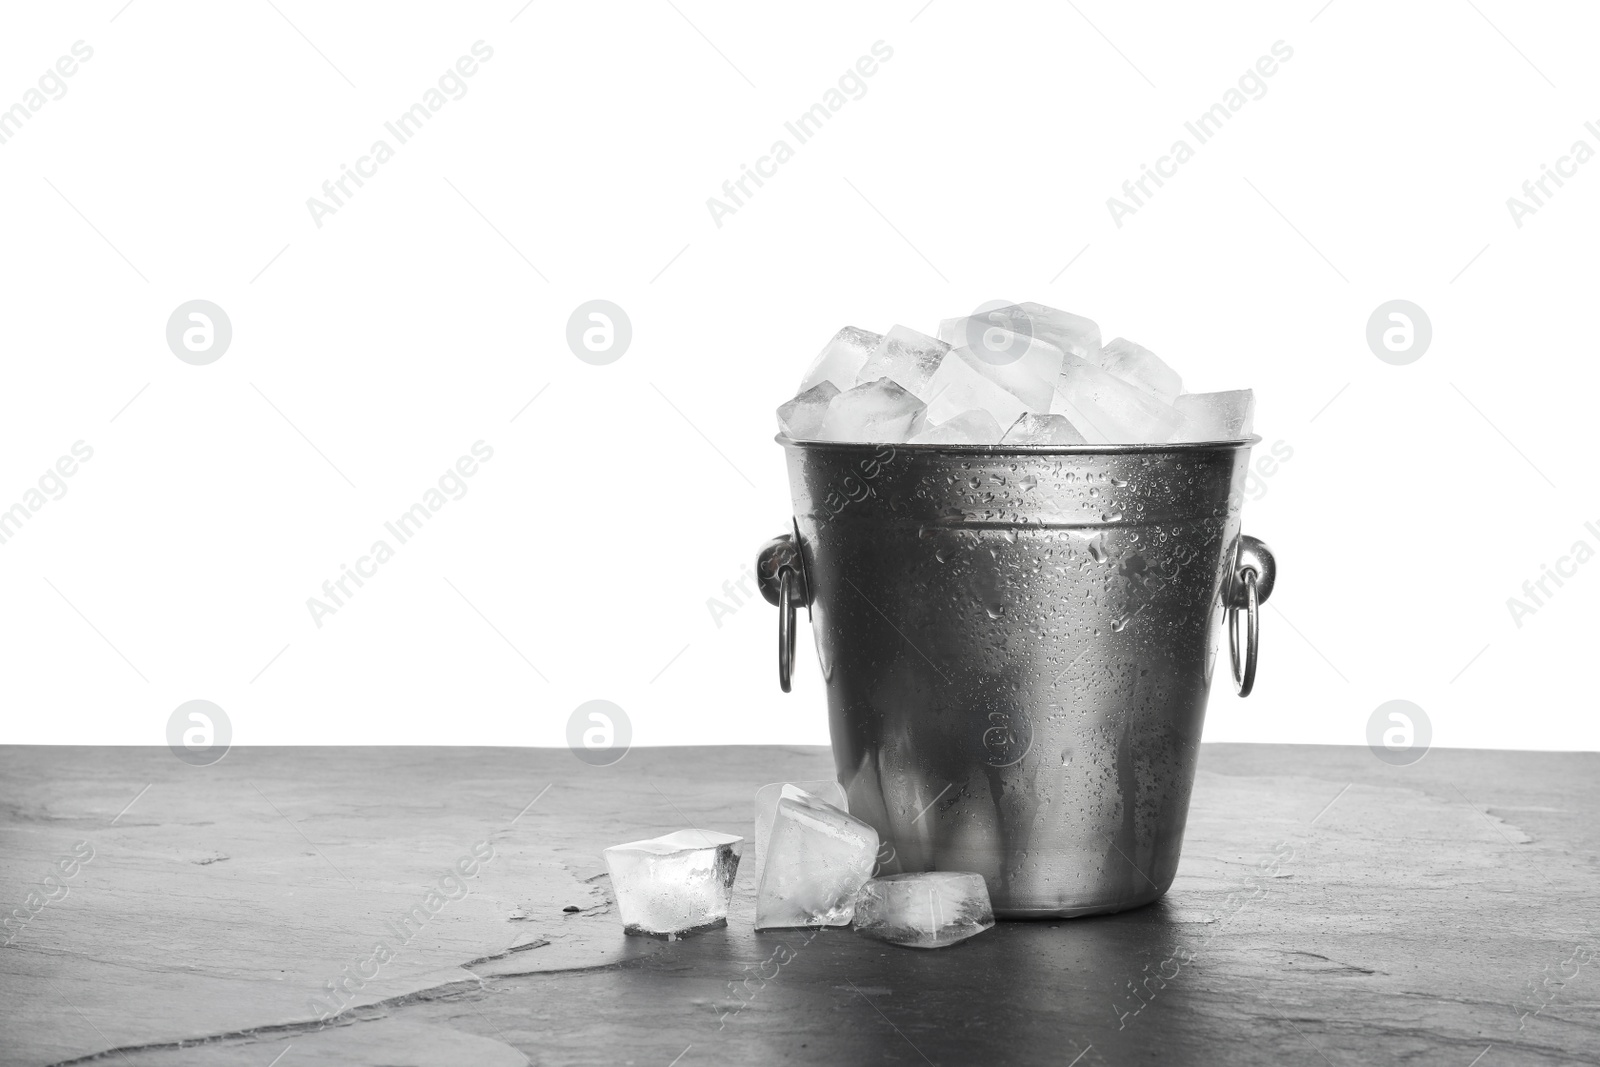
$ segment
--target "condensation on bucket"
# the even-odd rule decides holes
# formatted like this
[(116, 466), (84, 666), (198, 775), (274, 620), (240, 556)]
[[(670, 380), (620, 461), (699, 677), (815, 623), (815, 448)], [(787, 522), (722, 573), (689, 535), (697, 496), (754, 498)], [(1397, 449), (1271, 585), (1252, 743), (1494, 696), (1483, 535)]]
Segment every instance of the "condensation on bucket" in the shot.
[(1069, 916), (1134, 907), (1160, 897), (1176, 873), (1221, 615), (1222, 584), (1239, 524), (1240, 493), (1251, 442), (1125, 449), (943, 450), (895, 445), (815, 445), (785, 441), (816, 642), (826, 681), (835, 760), (853, 812), (874, 825), (890, 848), (886, 871), (971, 870), (985, 874), (998, 915)]

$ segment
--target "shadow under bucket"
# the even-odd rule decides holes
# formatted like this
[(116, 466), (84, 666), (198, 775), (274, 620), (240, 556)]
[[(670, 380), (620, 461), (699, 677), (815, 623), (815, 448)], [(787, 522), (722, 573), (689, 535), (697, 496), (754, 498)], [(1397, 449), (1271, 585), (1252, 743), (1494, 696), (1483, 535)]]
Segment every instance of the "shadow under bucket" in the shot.
[[(1161, 445), (969, 446), (800, 442), (778, 437), (787, 454), (795, 531), (763, 546), (757, 570), (764, 594), (780, 607), (780, 682), (788, 690), (797, 607), (808, 608), (827, 693), (833, 754), (853, 814), (876, 827), (884, 843), (879, 872), (954, 870), (983, 873), (997, 916), (1067, 917), (1132, 908), (1159, 899), (1176, 874), (1209, 689), (1225, 612), (1241, 694), (1253, 683), (1259, 604), (1270, 592), (1275, 566), (1264, 544), (1240, 534), (1240, 506), (1253, 438), (1243, 441)], [(1246, 639), (1237, 640), (1235, 610), (1246, 614)]]

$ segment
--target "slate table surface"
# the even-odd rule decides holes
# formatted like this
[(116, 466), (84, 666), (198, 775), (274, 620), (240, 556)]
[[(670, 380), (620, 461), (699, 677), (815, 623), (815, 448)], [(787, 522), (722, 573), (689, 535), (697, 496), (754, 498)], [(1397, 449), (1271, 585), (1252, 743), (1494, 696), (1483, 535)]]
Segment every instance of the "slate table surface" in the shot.
[(741, 870), (728, 928), (669, 943), (622, 935), (599, 851), (607, 845), (692, 826), (751, 834), (753, 792), (765, 782), (831, 777), (828, 750), (808, 747), (637, 748), (612, 767), (590, 767), (566, 750), (455, 748), (237, 748), (211, 767), (189, 767), (163, 748), (0, 747), (0, 888), (9, 917), (0, 954), (0, 1064), (247, 1065), (750, 1064), (1423, 1064), (1453, 1067), (1600, 1062), (1600, 754), (1435, 750), (1410, 767), (1390, 767), (1364, 748), (1318, 746), (1204, 745), (1178, 877), (1162, 902), (1115, 916), (1006, 924), (951, 949), (915, 952), (842, 930), (753, 933), (754, 878)]

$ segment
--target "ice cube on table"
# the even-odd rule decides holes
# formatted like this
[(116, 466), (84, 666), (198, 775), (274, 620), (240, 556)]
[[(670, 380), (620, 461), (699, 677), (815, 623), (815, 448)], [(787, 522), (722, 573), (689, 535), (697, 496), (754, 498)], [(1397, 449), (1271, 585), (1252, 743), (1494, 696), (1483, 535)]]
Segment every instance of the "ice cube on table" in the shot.
[(873, 873), (879, 842), (878, 834), (870, 825), (808, 794), (779, 799), (759, 883), (755, 929), (848, 925), (854, 914), (856, 894)]
[(830, 380), (826, 380), (801, 393), (776, 410), (780, 432), (794, 440), (813, 439), (820, 428), (830, 402), (842, 391)]
[(754, 835), (757, 877), (764, 869), (764, 858), (779, 799), (808, 795), (848, 812), (848, 800), (844, 789), (833, 779), (792, 783), (772, 783), (758, 788), (755, 797), (755, 814)]
[(1057, 383), (1052, 413), (1064, 415), (1091, 443), (1159, 443), (1168, 441), (1183, 423), (1184, 417), (1175, 407), (1162, 402), (1147, 392), (1082, 359), (1069, 355)]
[(1253, 434), (1253, 391), (1249, 389), (1179, 395), (1173, 405), (1185, 418), (1173, 440), (1180, 441), (1240, 440)]
[(1065, 416), (1057, 414), (1039, 414), (1030, 412), (1022, 415), (1005, 433), (1001, 440), (1002, 444), (1070, 445), (1087, 443), (1086, 439)]
[(688, 829), (655, 838), (608, 847), (603, 852), (626, 934), (661, 937), (671, 940), (680, 935), (725, 926), (732, 888), (740, 857), (733, 847), (744, 838), (708, 830)]
[(985, 880), (979, 873), (935, 871), (892, 875), (868, 880), (858, 893), (854, 921), (856, 932), (869, 937), (912, 948), (938, 948), (956, 943), (993, 927), (995, 922)]
[(908, 443), (951, 444), (970, 444), (983, 445), (1000, 443), (1003, 431), (995, 417), (983, 409), (973, 409), (956, 415), (942, 423), (929, 427), (911, 438)]
[(943, 423), (970, 410), (979, 409), (988, 411), (1001, 427), (1009, 426), (1021, 414), (1030, 409), (1027, 402), (999, 384), (979, 366), (976, 357), (967, 349), (952, 349), (944, 358), (922, 394), (926, 398), (928, 421)]
[(1183, 390), (1181, 376), (1150, 350), (1119, 336), (1103, 346), (1098, 366), (1117, 377), (1145, 390), (1169, 406)]
[(951, 346), (938, 339), (920, 333), (902, 325), (895, 325), (889, 330), (858, 372), (855, 383), (865, 384), (886, 376), (908, 391), (920, 396)]
[(815, 434), (816, 440), (863, 442), (903, 442), (921, 429), (925, 422), (925, 406), (921, 400), (891, 379), (884, 377), (843, 391), (832, 399)]
[(841, 391), (851, 389), (857, 382), (857, 376), (862, 366), (882, 341), (883, 335), (851, 326), (846, 326), (838, 331), (812, 363), (803, 378), (797, 392), (802, 394), (825, 381), (830, 381)]

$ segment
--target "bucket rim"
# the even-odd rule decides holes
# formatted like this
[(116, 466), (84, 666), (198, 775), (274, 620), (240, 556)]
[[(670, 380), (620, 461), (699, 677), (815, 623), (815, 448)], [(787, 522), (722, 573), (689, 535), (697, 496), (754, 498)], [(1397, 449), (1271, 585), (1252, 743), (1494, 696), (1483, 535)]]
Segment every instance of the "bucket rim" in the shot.
[(1194, 442), (1078, 444), (1070, 445), (1036, 444), (985, 445), (918, 442), (848, 442), (792, 439), (779, 432), (773, 440), (785, 449), (792, 449), (846, 452), (860, 450), (878, 451), (884, 447), (921, 454), (940, 455), (945, 454), (985, 456), (1100, 455), (1209, 452), (1250, 448), (1262, 441), (1261, 435), (1253, 434), (1245, 438)]

